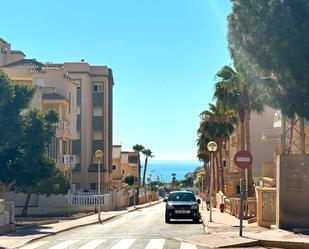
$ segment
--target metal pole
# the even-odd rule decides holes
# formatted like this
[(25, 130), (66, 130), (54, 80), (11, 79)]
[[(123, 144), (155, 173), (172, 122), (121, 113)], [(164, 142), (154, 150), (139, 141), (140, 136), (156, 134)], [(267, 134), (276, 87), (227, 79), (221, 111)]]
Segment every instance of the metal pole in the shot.
[(204, 193), (203, 180), (203, 174), (202, 177), (202, 210), (203, 208), (204, 197)]
[(243, 221), (244, 205), (244, 186), (243, 182), (244, 174), (244, 169), (241, 170), (240, 188), (240, 192), (241, 196), (240, 201), (240, 225), (239, 236), (242, 236), (243, 226)]
[(100, 217), (101, 212), (100, 209), (101, 203), (100, 188), (100, 159), (98, 159), (98, 220), (101, 221), (101, 215)]
[(214, 164), (213, 159), (214, 152), (211, 152), (211, 158), (210, 173), (210, 197), (209, 218), (210, 222), (212, 222), (212, 202), (213, 186), (213, 162)]
[(133, 196), (134, 205), (134, 209), (135, 207), (136, 198), (135, 193), (135, 175), (134, 178), (134, 183), (133, 192), (134, 198)]

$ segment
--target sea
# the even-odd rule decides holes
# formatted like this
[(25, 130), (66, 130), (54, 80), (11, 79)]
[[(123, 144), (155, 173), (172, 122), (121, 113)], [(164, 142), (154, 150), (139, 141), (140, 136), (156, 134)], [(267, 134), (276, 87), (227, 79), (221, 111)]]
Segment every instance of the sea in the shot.
[[(157, 174), (158, 175), (163, 178), (164, 182), (171, 182), (173, 172), (174, 173), (176, 174), (176, 179), (178, 180), (182, 180), (185, 178), (185, 174), (189, 172), (193, 172), (196, 168), (202, 166), (202, 163), (196, 160), (192, 161), (182, 160), (153, 160), (149, 159), (147, 167), (146, 178), (151, 172), (152, 176), (151, 178), (154, 182), (157, 178)], [(142, 173), (143, 175), (144, 166), (144, 162), (142, 162)]]

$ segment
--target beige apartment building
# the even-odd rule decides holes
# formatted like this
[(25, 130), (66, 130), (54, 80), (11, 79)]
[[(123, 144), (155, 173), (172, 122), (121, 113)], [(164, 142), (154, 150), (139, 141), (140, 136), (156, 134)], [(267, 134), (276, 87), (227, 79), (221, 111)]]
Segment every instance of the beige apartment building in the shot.
[(124, 180), (127, 176), (131, 176), (132, 175), (138, 179), (139, 178), (138, 173), (138, 153), (136, 152), (128, 152), (126, 151), (122, 152), (121, 149), (122, 149), (121, 145), (114, 145), (113, 147), (113, 151), (112, 180), (113, 188), (115, 189), (119, 189), (123, 188), (124, 184)]
[(65, 171), (68, 176), (72, 174), (72, 182), (77, 190), (97, 190), (98, 163), (94, 155), (95, 152), (98, 148), (104, 152), (104, 157), (101, 164), (101, 190), (109, 190), (112, 185), (112, 100), (113, 77), (111, 69), (105, 66), (92, 66), (83, 60), (80, 62), (67, 62), (59, 64), (51, 63), (41, 63), (34, 59), (26, 59), (24, 52), (17, 50), (11, 50), (11, 45), (0, 37), (0, 68), (4, 70), (9, 76), (13, 80), (36, 85), (37, 91), (32, 101), (32, 106), (42, 110), (53, 108), (59, 112), (61, 121), (58, 128), (55, 140), (51, 147), (50, 155), (57, 160), (57, 166)]

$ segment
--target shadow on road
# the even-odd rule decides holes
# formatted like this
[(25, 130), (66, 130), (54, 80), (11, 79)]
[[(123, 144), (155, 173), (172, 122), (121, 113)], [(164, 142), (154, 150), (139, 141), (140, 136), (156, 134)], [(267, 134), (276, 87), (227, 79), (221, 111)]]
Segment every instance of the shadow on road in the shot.
[(190, 220), (172, 220), (171, 219), (170, 224), (201, 224), (201, 221), (197, 222), (199, 223), (195, 222), (194, 222)]
[(16, 236), (20, 237), (21, 236), (35, 235), (40, 234), (48, 234), (52, 233), (46, 230), (50, 229), (52, 228), (42, 225), (36, 225), (23, 229), (19, 229), (12, 233), (6, 234), (6, 236), (14, 237)]

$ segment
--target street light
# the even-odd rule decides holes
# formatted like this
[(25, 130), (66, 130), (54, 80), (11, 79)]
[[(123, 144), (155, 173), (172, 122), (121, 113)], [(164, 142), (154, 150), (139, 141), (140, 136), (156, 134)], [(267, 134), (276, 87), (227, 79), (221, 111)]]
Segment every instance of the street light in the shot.
[(100, 192), (100, 166), (101, 160), (103, 157), (103, 152), (102, 150), (98, 150), (95, 152), (95, 156), (98, 161), (98, 189), (97, 187), (98, 191), (98, 217), (99, 221), (101, 221), (100, 212), (101, 199)]
[(210, 218), (209, 216), (210, 222), (212, 222), (212, 203), (213, 185), (213, 174), (214, 156), (214, 152), (216, 152), (218, 147), (216, 142), (215, 141), (211, 141), (207, 144), (207, 148), (211, 154), (211, 158), (210, 175), (210, 214), (209, 212)]

